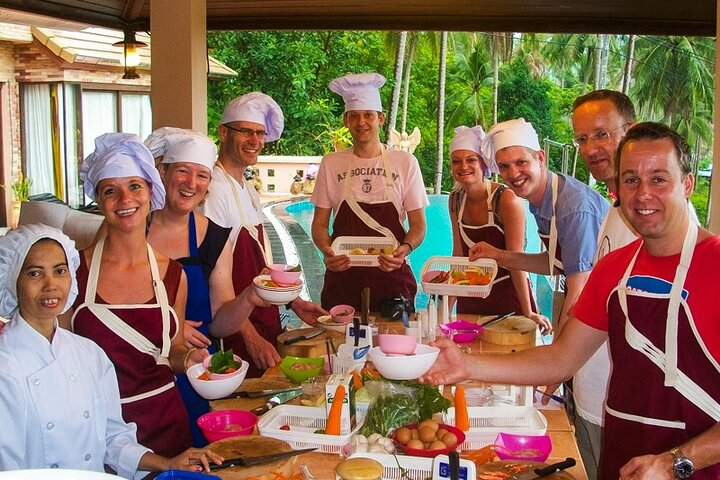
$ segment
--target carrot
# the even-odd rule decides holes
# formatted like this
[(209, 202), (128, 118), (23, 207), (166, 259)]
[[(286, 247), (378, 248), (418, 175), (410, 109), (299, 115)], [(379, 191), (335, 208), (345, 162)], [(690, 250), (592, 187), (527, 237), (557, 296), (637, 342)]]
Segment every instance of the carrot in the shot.
[(337, 386), (333, 400), (331, 405), (326, 424), (325, 434), (330, 435), (340, 435), (340, 424), (343, 401), (345, 396), (345, 386), (341, 384)]
[(469, 418), (466, 399), (465, 397), (464, 388), (462, 385), (456, 385), (455, 390), (454, 404), (455, 406), (455, 426), (462, 431), (469, 431)]
[(357, 370), (353, 369), (352, 372), (354, 387), (356, 391), (361, 389), (363, 387), (363, 383), (362, 378), (360, 374)]

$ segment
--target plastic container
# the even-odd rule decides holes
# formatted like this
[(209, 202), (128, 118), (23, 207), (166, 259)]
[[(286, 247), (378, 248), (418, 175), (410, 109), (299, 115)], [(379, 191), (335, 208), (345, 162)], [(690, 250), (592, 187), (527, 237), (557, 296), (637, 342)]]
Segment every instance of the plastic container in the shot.
[(198, 473), (179, 470), (168, 470), (163, 472), (156, 476), (156, 480), (220, 480), (221, 477), (209, 474), (203, 473)]
[(370, 349), (368, 356), (370, 360), (383, 377), (393, 380), (409, 380), (416, 379), (428, 371), (434, 363), (439, 353), (439, 348), (421, 344), (416, 346), (415, 355), (399, 356), (389, 356), (382, 352), (379, 347), (374, 347)]
[(250, 364), (246, 361), (242, 361), (242, 366), (237, 372), (228, 378), (217, 380), (201, 380), (197, 378), (206, 371), (203, 364), (196, 364), (189, 367), (186, 373), (189, 381), (194, 390), (205, 399), (212, 400), (224, 397), (234, 392), (240, 386), (244, 379)]
[(272, 264), (267, 266), (269, 267), (271, 279), (276, 283), (282, 286), (293, 286), (297, 284), (300, 278), (302, 272), (300, 270), (294, 271), (290, 270), (297, 268), (297, 265), (277, 264)]
[(253, 432), (258, 420), (257, 416), (249, 411), (241, 410), (219, 410), (204, 414), (197, 419), (197, 423), (206, 439), (210, 442), (214, 442), (226, 438), (248, 435)]
[(314, 358), (302, 357), (286, 356), (280, 364), (281, 371), (292, 381), (299, 384), (308, 379), (320, 374), (323, 370), (325, 361), (324, 358)]
[(414, 353), (418, 343), (416, 336), (393, 334), (378, 334), (378, 345), (381, 351), (387, 355), (410, 355)]
[[(470, 430), (465, 432), (465, 441), (458, 449), (463, 450), (475, 450), (494, 443), (495, 439), (500, 432), (527, 435), (545, 435), (547, 428), (547, 420), (535, 407), (495, 406), (482, 406), (480, 407), (468, 407)], [(450, 425), (455, 425), (455, 410), (452, 406), (443, 416), (443, 422)]]
[(438, 327), (441, 331), (456, 343), (468, 343), (473, 341), (478, 335), (483, 328), (482, 326), (474, 323), (463, 320), (459, 320), (445, 324), (438, 325)]
[[(340, 454), (343, 446), (347, 444), (352, 436), (358, 432), (363, 423), (358, 422), (352, 432), (346, 435), (327, 435), (315, 432), (326, 427), (326, 409), (322, 407), (310, 407), (291, 405), (280, 405), (270, 410), (261, 417), (258, 423), (258, 430), (262, 436), (283, 440), (289, 443), (293, 449), (316, 448), (321, 452), (327, 453)], [(280, 428), (288, 426), (289, 430)]]
[[(210, 372), (210, 379), (214, 381), (215, 380), (223, 380), (233, 378), (233, 377), (242, 373), (242, 358), (240, 356), (233, 354), (233, 359), (241, 365), (235, 372), (222, 374), (218, 373), (214, 373)], [(202, 363), (205, 369), (209, 371), (209, 368), (212, 360), (212, 355), (205, 357)]]
[(341, 236), (334, 240), (331, 247), (336, 255), (344, 254), (350, 256), (350, 267), (377, 267), (379, 264), (378, 257), (380, 253), (391, 255), (396, 246), (395, 240), (386, 237), (354, 236)]
[[(490, 294), (493, 282), (497, 274), (498, 268), (496, 261), (491, 259), (481, 259), (471, 262), (465, 257), (431, 256), (422, 267), (420, 277), (423, 290), (426, 294), (447, 295), (452, 296), (485, 298)], [(482, 285), (473, 285), (453, 284), (453, 273), (464, 275), (473, 270), (489, 277), (489, 283)], [(451, 272), (443, 283), (435, 283), (431, 281), (441, 272)]]
[(355, 308), (349, 305), (341, 304), (330, 308), (329, 312), (333, 320), (337, 324), (346, 324), (350, 323), (353, 319), (355, 312)]
[[(461, 430), (451, 425), (443, 424), (439, 424), (439, 428), (445, 429), (449, 432), (455, 434), (457, 439), (457, 443), (454, 447), (430, 450), (411, 448), (401, 444), (397, 441), (396, 436), (397, 429), (392, 433), (392, 438), (397, 448), (407, 455), (422, 457), (433, 458), (442, 454), (447, 454), (452, 450), (456, 450), (462, 445), (465, 440), (465, 433)], [(406, 425), (406, 427), (413, 429), (417, 428), (419, 424), (415, 423), (414, 424)]]
[(548, 458), (552, 448), (552, 442), (549, 435), (520, 435), (501, 432), (496, 438), (494, 443), (495, 447), (495, 452), (501, 460), (517, 460), (526, 461), (543, 462)]

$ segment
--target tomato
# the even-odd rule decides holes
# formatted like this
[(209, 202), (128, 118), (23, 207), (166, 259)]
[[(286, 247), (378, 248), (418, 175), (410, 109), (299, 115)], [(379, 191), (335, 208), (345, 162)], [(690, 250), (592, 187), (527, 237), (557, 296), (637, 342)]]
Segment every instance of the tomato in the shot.
[(288, 431), (290, 430), (290, 426), (287, 424), (285, 424), (279, 427), (280, 430)]
[(225, 371), (224, 373), (226, 374), (230, 374), (235, 372), (238, 370), (232, 367), (228, 367)]
[(197, 377), (198, 380), (207, 381), (211, 378), (209, 378), (209, 373), (208, 371), (204, 371), (202, 374)]

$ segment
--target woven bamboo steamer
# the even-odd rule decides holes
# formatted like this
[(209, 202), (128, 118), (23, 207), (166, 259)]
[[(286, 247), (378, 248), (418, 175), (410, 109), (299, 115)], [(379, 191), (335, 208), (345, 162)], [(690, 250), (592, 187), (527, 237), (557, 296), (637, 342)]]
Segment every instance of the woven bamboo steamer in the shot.
[[(508, 318), (483, 328), (479, 335), (480, 340), (483, 345), (483, 351), (505, 351), (509, 352), (527, 349), (535, 346), (537, 325), (531, 320), (523, 316), (517, 315)], [(484, 317), (477, 323), (482, 323), (489, 320), (494, 317)]]

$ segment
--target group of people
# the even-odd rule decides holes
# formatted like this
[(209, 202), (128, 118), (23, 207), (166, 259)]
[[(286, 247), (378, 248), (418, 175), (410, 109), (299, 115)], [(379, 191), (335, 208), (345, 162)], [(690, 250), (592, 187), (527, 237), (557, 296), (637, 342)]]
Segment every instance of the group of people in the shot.
[[(257, 190), (245, 179), (246, 168), (255, 166), (265, 143), (279, 139), (285, 126), (282, 110), (270, 96), (254, 91), (229, 102), (218, 127), (220, 150), (204, 135), (178, 128), (159, 128), (143, 143), (131, 134), (103, 134), (80, 170), (86, 194), (97, 202), (105, 218), (95, 242), (78, 254), (69, 238), (46, 226), (24, 226), (0, 239), (1, 315), (11, 319), (0, 337), (0, 470), (49, 466), (102, 470), (103, 464), (129, 479), (137, 471), (177, 468), (200, 470), (222, 459), (208, 450), (194, 422), (209, 406), (188, 384), (184, 371), (213, 352), (216, 339), (252, 364), (249, 376), (258, 376), (281, 360), (274, 343), (281, 332), (280, 311), (256, 295), (251, 280), (273, 261)], [(555, 332), (553, 344), (509, 356), (466, 355), (451, 342), (439, 340), (441, 355), (422, 381), (449, 384), (471, 378), (493, 382), (555, 386), (573, 376), (576, 435), (590, 478), (687, 478), (716, 478), (720, 472), (720, 381), (720, 344), (707, 281), (718, 252), (719, 239), (700, 227), (688, 200), (693, 187), (686, 142), (670, 129), (657, 123), (637, 123), (632, 102), (620, 92), (601, 90), (577, 98), (571, 116), (576, 144), (591, 173), (617, 201), (612, 206), (593, 189), (566, 175), (552, 172), (533, 126), (521, 118), (498, 123), (486, 133), (481, 126), (457, 127), (450, 146), (451, 169), (456, 185), (448, 200), (454, 255), (495, 259), (500, 267), (488, 299), (457, 298), (457, 313), (501, 314), (513, 310), (535, 321), (544, 333)], [(378, 312), (383, 299), (401, 295), (412, 302), (418, 289), (407, 256), (425, 240), (425, 207), (429, 204), (417, 159), (411, 153), (386, 148), (379, 136), (385, 121), (380, 94), (385, 78), (372, 72), (333, 79), (329, 88), (343, 98), (343, 122), (353, 138), (352, 147), (323, 157), (311, 201), (315, 207), (311, 235), (327, 266), (319, 305), (299, 297), (286, 306), (311, 326), (335, 304), (360, 306), (361, 290), (371, 286), (370, 308)], [(341, 236), (383, 236), (393, 241), (393, 252), (379, 255), (379, 268), (351, 267), (348, 255), (333, 251), (332, 241)], [(558, 276), (564, 301), (553, 323), (537, 309), (526, 272)], [(525, 253), (525, 199), (547, 249), (539, 254)], [(489, 179), (497, 173), (504, 183)]]

